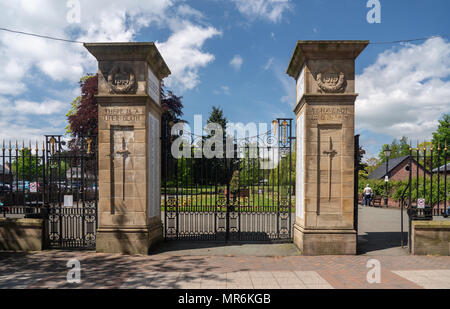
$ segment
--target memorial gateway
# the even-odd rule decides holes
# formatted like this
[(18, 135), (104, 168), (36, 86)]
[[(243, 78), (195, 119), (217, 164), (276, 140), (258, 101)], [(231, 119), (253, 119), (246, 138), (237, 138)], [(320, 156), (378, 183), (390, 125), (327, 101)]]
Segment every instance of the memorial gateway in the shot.
[[(293, 119), (277, 119), (277, 145), (269, 147), (270, 156), (282, 156), (288, 164), (275, 166), (277, 177), (291, 171), (292, 163), (296, 163), (295, 184), (290, 180), (283, 182), (270, 178), (264, 183), (253, 183), (255, 169), (250, 168), (256, 163), (245, 155), (236, 160), (215, 158), (207, 160), (187, 159), (181, 162), (197, 167), (195, 174), (179, 177), (180, 162), (170, 155), (171, 129), (162, 118), (160, 91), (161, 81), (170, 74), (170, 70), (153, 43), (86, 43), (85, 47), (95, 56), (99, 63), (98, 76), (99, 129), (98, 144), (98, 173), (99, 177), (98, 224), (95, 249), (100, 252), (135, 254), (147, 254), (153, 245), (163, 239), (208, 240), (270, 240), (293, 241), (304, 255), (341, 254), (356, 254), (357, 235), (354, 224), (355, 192), (355, 172), (354, 105), (357, 95), (355, 91), (355, 60), (368, 44), (368, 41), (298, 41), (286, 73), (296, 80), (297, 104), (295, 109), (297, 133), (293, 137)], [(264, 152), (259, 142), (242, 146), (245, 152)], [(229, 180), (237, 176), (239, 186), (232, 188)], [(195, 187), (189, 186), (189, 179), (202, 179)]]

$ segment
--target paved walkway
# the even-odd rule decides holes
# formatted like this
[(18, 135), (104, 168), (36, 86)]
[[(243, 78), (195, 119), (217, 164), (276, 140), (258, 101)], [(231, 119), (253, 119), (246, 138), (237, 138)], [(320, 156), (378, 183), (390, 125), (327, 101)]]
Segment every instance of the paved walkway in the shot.
[[(392, 209), (368, 207), (359, 206), (358, 254), (376, 256), (405, 256), (410, 255), (407, 247), (401, 247), (401, 213), (399, 209)], [(266, 244), (262, 243), (258, 245), (242, 243), (208, 242), (199, 242), (182, 241), (178, 242), (168, 242), (157, 249), (157, 253), (163, 253), (173, 255), (212, 256), (298, 256), (302, 253), (292, 244)], [(404, 211), (403, 215), (404, 221), (404, 244), (407, 245), (408, 235), (408, 217)]]
[[(359, 206), (358, 213), (358, 254), (373, 255), (379, 255), (383, 256), (388, 255), (393, 255), (398, 256), (405, 255), (409, 255), (407, 248), (401, 248), (401, 218), (402, 212), (398, 209), (391, 209)], [(407, 245), (408, 239), (408, 217), (405, 210), (403, 214), (404, 227), (403, 231), (404, 244)]]
[[(450, 288), (450, 257), (386, 256), (327, 256), (317, 257), (295, 256), (279, 257), (231, 256), (182, 256), (164, 253), (150, 256), (128, 256), (101, 254), (86, 252), (47, 251), (33, 254), (0, 253), (0, 288), (176, 288), (180, 289), (211, 288), (219, 289), (232, 288), (282, 289), (325, 288), (352, 289), (361, 288), (373, 289), (394, 288)], [(71, 284), (66, 281), (68, 271), (67, 262), (77, 258), (81, 267), (81, 284)], [(380, 261), (380, 283), (371, 284), (366, 280), (369, 269), (366, 264), (371, 258)]]
[[(424, 288), (441, 288), (450, 289), (450, 257), (410, 256), (405, 248), (400, 248), (400, 211), (395, 209), (380, 209), (361, 207), (359, 213), (359, 232), (360, 256), (332, 256), (310, 257), (302, 256), (293, 244), (260, 244), (193, 242), (168, 242), (151, 256), (128, 256), (69, 251), (48, 251), (30, 254), (18, 253), (0, 253), (0, 288), (116, 288), (131, 289), (140, 288), (163, 289), (245, 289), (353, 289), (362, 288), (366, 289), (403, 288), (419, 289)], [(81, 267), (81, 283), (67, 283), (67, 276), (69, 269), (67, 262), (77, 258)], [(381, 283), (369, 283), (367, 279), (368, 273), (372, 268), (367, 266), (369, 262), (379, 262)]]

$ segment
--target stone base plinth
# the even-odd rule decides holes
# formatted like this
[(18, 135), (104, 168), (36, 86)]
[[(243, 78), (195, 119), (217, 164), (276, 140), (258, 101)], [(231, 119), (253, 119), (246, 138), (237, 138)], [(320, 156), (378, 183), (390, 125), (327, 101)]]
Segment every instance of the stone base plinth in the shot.
[(412, 221), (412, 255), (431, 255), (450, 256), (450, 221)]
[(18, 219), (0, 218), (0, 251), (43, 251), (44, 227), (44, 221), (41, 219)]
[(294, 243), (304, 255), (308, 256), (327, 255), (356, 255), (357, 235), (356, 230), (328, 230), (308, 229), (296, 224), (294, 226)]
[(162, 225), (152, 226), (141, 228), (130, 228), (126, 227), (122, 228), (118, 227), (113, 227), (107, 228), (103, 227), (98, 229), (96, 243), (96, 251), (99, 253), (115, 253), (133, 255), (148, 255), (152, 247), (163, 239), (162, 229)]

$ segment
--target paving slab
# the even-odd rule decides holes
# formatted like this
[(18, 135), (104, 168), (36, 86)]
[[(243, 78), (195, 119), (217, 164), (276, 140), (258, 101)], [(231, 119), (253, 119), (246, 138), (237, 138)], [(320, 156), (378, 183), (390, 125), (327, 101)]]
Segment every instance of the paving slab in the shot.
[[(47, 251), (36, 253), (25, 254), (11, 253), (0, 253), (0, 288), (37, 289), (59, 288), (66, 289), (109, 289), (113, 288), (134, 289), (267, 289), (346, 289), (401, 289), (450, 288), (450, 257), (426, 256), (321, 256), (316, 257), (298, 256), (274, 257), (242, 256), (233, 257), (227, 256), (179, 256), (168, 254), (163, 254), (148, 256), (126, 256), (110, 254), (99, 254), (87, 251), (80, 252), (72, 251)], [(66, 263), (72, 259), (78, 259), (81, 266), (81, 283), (67, 283), (68, 268)], [(381, 267), (381, 282), (373, 284), (367, 281), (368, 268), (366, 263), (372, 259), (379, 260)]]

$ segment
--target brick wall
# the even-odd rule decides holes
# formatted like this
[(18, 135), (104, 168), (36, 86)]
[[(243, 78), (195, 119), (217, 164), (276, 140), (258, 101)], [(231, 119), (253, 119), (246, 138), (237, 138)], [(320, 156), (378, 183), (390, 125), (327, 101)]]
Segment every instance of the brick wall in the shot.
[[(409, 159), (406, 159), (400, 164), (396, 167), (390, 172), (390, 180), (396, 181), (407, 180), (409, 179), (409, 171), (406, 170), (406, 168), (409, 164)], [(417, 169), (419, 169), (419, 177), (423, 177), (423, 174), (424, 170), (421, 166), (420, 167), (414, 159), (412, 162), (412, 174), (413, 178), (415, 178), (417, 174)], [(428, 171), (427, 173), (427, 177), (429, 175)]]

